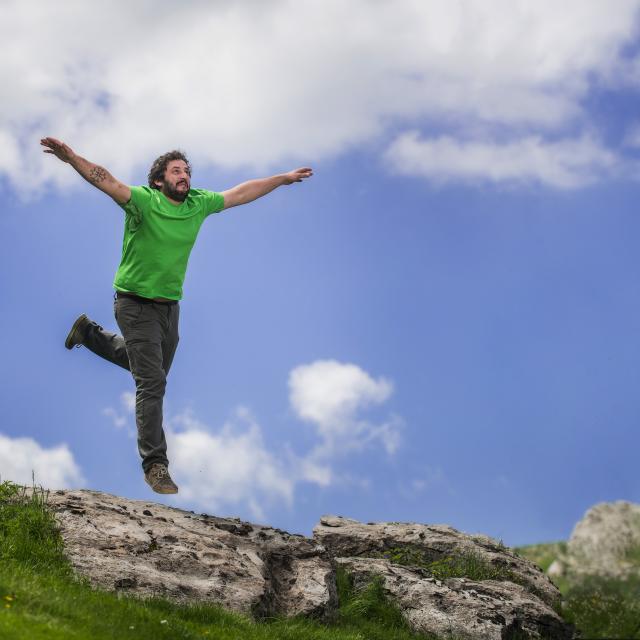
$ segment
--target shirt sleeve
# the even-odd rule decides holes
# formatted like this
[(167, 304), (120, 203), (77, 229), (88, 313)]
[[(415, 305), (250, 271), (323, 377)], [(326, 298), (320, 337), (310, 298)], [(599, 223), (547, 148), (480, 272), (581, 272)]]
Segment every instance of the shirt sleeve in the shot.
[(224, 196), (220, 193), (211, 191), (203, 190), (205, 197), (205, 217), (212, 214), (222, 211), (224, 208)]
[(127, 214), (137, 213), (144, 210), (148, 205), (151, 198), (150, 188), (142, 186), (130, 186), (131, 193), (131, 197), (128, 202), (120, 205)]

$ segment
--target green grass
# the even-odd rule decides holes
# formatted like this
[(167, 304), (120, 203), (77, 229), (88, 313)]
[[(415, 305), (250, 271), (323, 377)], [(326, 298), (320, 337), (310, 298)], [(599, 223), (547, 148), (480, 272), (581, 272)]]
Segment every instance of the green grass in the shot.
[[(568, 622), (572, 622), (582, 633), (582, 637), (592, 639), (604, 638), (629, 640), (636, 639), (640, 640), (640, 577), (631, 577), (625, 580), (606, 578), (598, 576), (586, 576), (584, 577), (554, 577), (553, 581), (560, 590), (564, 597), (561, 610), (562, 615)], [(520, 547), (515, 549), (518, 554), (530, 560), (547, 571), (553, 560), (566, 554), (567, 548), (566, 541)], [(625, 559), (640, 567), (640, 549), (634, 548), (626, 552)]]
[(477, 581), (488, 580), (516, 581), (517, 577), (514, 573), (505, 567), (488, 562), (479, 554), (471, 550), (465, 551), (456, 555), (445, 556), (435, 560), (420, 548), (410, 545), (405, 545), (391, 548), (375, 554), (374, 557), (384, 558), (396, 564), (419, 567), (428, 575), (440, 580), (445, 580), (449, 578), (466, 578)]
[(226, 611), (217, 606), (200, 604), (180, 605), (161, 598), (139, 599), (91, 588), (86, 580), (77, 578), (64, 555), (62, 541), (53, 518), (46, 505), (48, 493), (34, 487), (32, 494), (12, 482), (0, 483), (0, 637), (4, 640), (104, 640), (108, 639), (167, 640), (214, 638), (222, 640), (407, 640), (428, 637), (410, 632), (398, 609), (385, 599), (380, 579), (361, 589), (355, 589), (349, 576), (343, 571), (338, 572), (337, 581), (341, 605), (335, 618), (327, 623), (303, 618), (255, 622), (248, 617)]
[(625, 550), (624, 555), (624, 560), (629, 563), (636, 568), (640, 569), (640, 545), (632, 545)]
[[(47, 492), (34, 488), (30, 493), (10, 482), (0, 483), (0, 639), (5, 640), (127, 640), (172, 640), (214, 638), (218, 640), (413, 640), (429, 638), (410, 631), (397, 608), (386, 599), (380, 577), (357, 590), (350, 576), (342, 569), (338, 570), (337, 579), (340, 607), (334, 619), (326, 623), (304, 618), (258, 622), (215, 606), (202, 604), (180, 605), (161, 598), (139, 599), (90, 587), (87, 581), (76, 577), (63, 552), (63, 544), (54, 520), (47, 507)], [(640, 638), (640, 578), (620, 581), (591, 577), (566, 589), (562, 615), (581, 630), (583, 638)], [(471, 556), (429, 562), (414, 549), (395, 549), (388, 550), (390, 561), (420, 566), (421, 558), (436, 578), (444, 579), (462, 574), (473, 579), (488, 579), (493, 569), (480, 564)]]
[(546, 572), (554, 560), (564, 555), (567, 549), (567, 543), (563, 541), (550, 543), (529, 545), (515, 548), (514, 551), (519, 555), (531, 561), (538, 566), (545, 572)]
[(596, 576), (587, 576), (578, 583), (569, 587), (563, 607), (563, 615), (567, 621), (574, 623), (582, 632), (583, 637), (594, 639), (599, 638), (632, 640), (640, 638), (640, 577), (618, 580)]

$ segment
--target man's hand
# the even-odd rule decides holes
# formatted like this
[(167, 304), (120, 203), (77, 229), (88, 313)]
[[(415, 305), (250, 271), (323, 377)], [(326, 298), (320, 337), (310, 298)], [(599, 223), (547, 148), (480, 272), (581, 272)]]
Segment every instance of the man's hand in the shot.
[(40, 144), (45, 147), (44, 152), (52, 154), (64, 162), (68, 163), (87, 181), (111, 197), (119, 204), (124, 204), (128, 202), (131, 197), (131, 192), (129, 187), (113, 177), (104, 167), (95, 164), (76, 154), (68, 145), (61, 141), (51, 137), (46, 137), (41, 139)]
[(294, 182), (300, 182), (304, 179), (309, 177), (313, 175), (312, 169), (307, 167), (299, 168), (284, 174), (285, 180), (285, 184), (291, 184)]
[(63, 142), (51, 137), (48, 137), (41, 139), (40, 144), (48, 148), (42, 150), (46, 153), (54, 154), (58, 158), (64, 162), (69, 163), (76, 155), (70, 147)]

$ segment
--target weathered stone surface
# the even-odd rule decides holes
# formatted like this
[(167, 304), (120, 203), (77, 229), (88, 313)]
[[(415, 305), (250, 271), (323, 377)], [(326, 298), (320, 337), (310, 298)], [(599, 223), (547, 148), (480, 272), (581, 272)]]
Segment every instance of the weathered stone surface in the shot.
[(471, 551), (490, 565), (513, 573), (517, 582), (546, 603), (552, 606), (560, 600), (560, 592), (540, 569), (529, 561), (517, 555), (496, 541), (486, 536), (464, 534), (451, 527), (444, 525), (426, 525), (410, 523), (371, 523), (367, 524), (337, 516), (323, 516), (314, 530), (314, 538), (324, 546), (333, 557), (371, 557), (392, 549), (407, 548), (419, 550), (429, 562)]
[(260, 616), (308, 614), (321, 615), (333, 609), (336, 601), (334, 569), (326, 553), (312, 540), (272, 528), (190, 512), (149, 502), (131, 500), (95, 491), (55, 491), (49, 495), (49, 503), (60, 526), (66, 552), (77, 572), (89, 578), (92, 585), (140, 596), (162, 596), (183, 602), (199, 600), (216, 603), (230, 609)]
[(567, 553), (559, 559), (565, 566), (567, 574), (577, 576), (588, 574), (619, 578), (634, 573), (640, 573), (637, 559), (629, 552), (640, 549), (640, 505), (625, 501), (617, 501), (609, 503), (599, 503), (590, 508), (585, 515), (575, 526), (567, 545)]
[[(552, 606), (558, 599), (558, 592), (536, 567), (486, 536), (469, 536), (449, 527), (393, 523), (366, 524), (334, 516), (324, 516), (311, 539), (251, 523), (190, 512), (145, 501), (129, 500), (100, 492), (81, 490), (52, 492), (48, 502), (60, 526), (66, 552), (77, 572), (88, 578), (93, 585), (137, 596), (161, 596), (182, 602), (210, 602), (257, 617), (330, 614), (337, 606), (334, 566), (341, 565), (349, 571), (358, 586), (368, 583), (376, 574), (382, 577), (387, 594), (400, 608), (410, 625), (417, 631), (476, 640), (522, 638), (573, 638), (573, 630), (557, 616)], [(397, 548), (420, 550), (422, 560), (428, 561), (472, 551), (492, 565), (504, 568), (516, 582), (454, 578), (440, 581), (429, 576), (423, 566), (401, 566), (381, 558), (366, 557)]]
[(387, 559), (355, 558), (339, 558), (335, 561), (345, 568), (353, 578), (355, 588), (366, 586), (375, 576), (382, 576), (385, 594), (397, 604), (406, 620), (415, 631), (446, 637), (474, 640), (506, 640), (518, 638), (571, 640), (574, 634), (572, 627), (565, 624), (552, 608), (520, 585), (490, 580), (480, 582), (459, 578), (452, 578), (442, 581), (427, 576), (418, 569), (393, 565)]

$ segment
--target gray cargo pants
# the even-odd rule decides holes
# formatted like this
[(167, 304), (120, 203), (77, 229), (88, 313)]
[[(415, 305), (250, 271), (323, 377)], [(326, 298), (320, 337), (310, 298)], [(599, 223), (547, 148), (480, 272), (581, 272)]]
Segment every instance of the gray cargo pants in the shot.
[(166, 440), (163, 428), (163, 401), (166, 385), (166, 377), (170, 369), (178, 343), (179, 303), (155, 302), (146, 298), (131, 297), (115, 294), (114, 299), (114, 316), (123, 335), (111, 334), (93, 321), (88, 327), (82, 344), (103, 358), (128, 370), (132, 373), (136, 386), (136, 418), (139, 452), (142, 459), (142, 466), (145, 473), (154, 462), (168, 465)]

